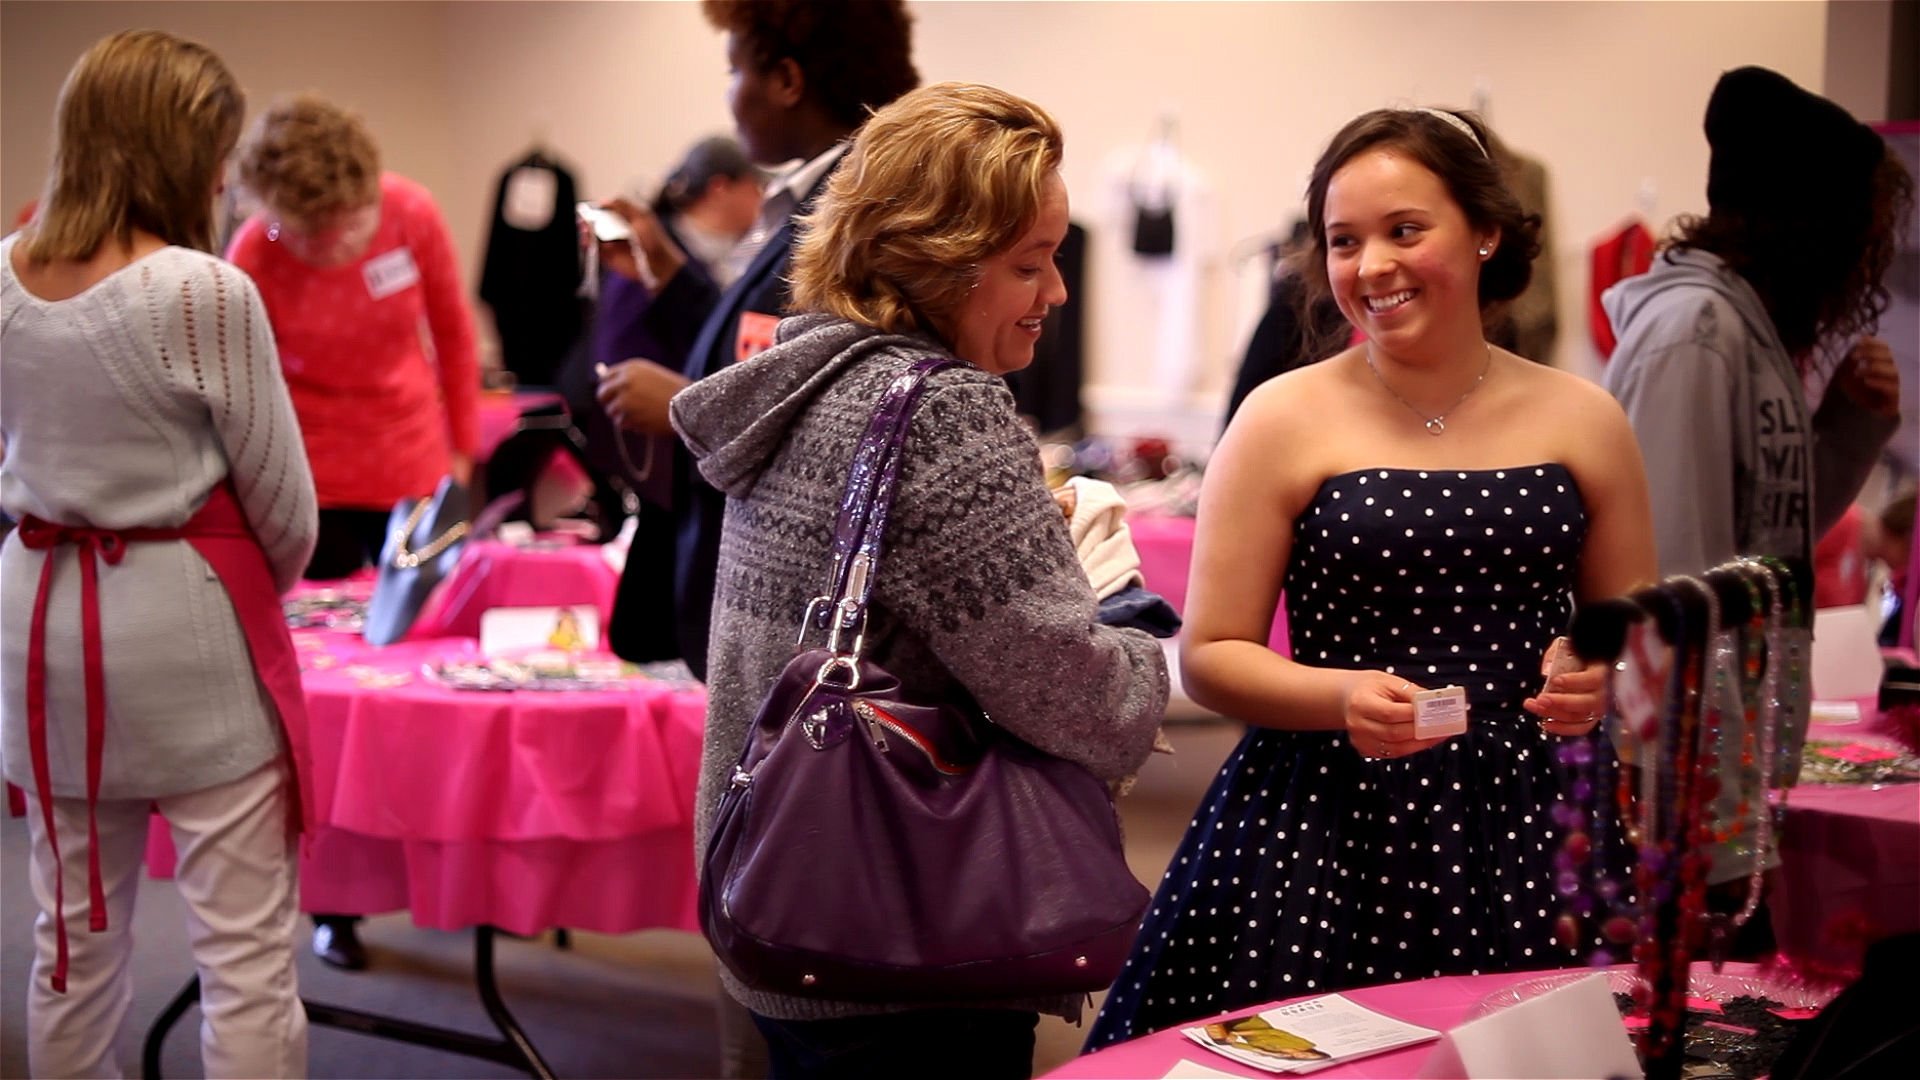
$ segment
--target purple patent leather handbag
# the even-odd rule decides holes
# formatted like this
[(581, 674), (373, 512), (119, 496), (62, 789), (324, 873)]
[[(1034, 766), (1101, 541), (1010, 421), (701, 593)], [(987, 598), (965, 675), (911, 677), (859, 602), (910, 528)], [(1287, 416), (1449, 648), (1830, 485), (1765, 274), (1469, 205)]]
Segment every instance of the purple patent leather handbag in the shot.
[(719, 807), (699, 881), (701, 926), (721, 959), (748, 987), (792, 996), (909, 1004), (1000, 1000), (1103, 990), (1119, 973), (1149, 897), (1125, 863), (1117, 818), (1106, 785), (1081, 766), (1036, 750), (997, 728), (969, 698), (921, 699), (861, 654), (867, 606), (912, 410), (928, 374), (957, 361), (923, 359), (889, 387), (855, 456), (836, 528), (830, 589), (809, 605), (801, 632), (825, 631), (826, 647), (803, 650), (788, 663), (764, 700)]

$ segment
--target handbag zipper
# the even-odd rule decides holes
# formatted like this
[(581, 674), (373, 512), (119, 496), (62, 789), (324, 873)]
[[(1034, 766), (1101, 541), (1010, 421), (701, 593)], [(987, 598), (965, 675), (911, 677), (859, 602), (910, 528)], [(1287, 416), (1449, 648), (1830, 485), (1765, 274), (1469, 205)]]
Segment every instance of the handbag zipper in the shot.
[(888, 749), (883, 730), (897, 734), (923, 753), (938, 771), (947, 775), (961, 775), (969, 770), (943, 760), (924, 737), (889, 714), (864, 699), (858, 699), (852, 703), (856, 713), (866, 720), (874, 734), (875, 747), (886, 753)]

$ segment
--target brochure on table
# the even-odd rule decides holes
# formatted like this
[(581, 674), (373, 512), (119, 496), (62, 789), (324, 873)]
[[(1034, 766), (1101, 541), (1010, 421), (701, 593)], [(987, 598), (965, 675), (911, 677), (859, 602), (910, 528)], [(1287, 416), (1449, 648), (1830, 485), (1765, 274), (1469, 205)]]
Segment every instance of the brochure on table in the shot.
[(1198, 1044), (1239, 1063), (1275, 1073), (1306, 1073), (1345, 1061), (1436, 1039), (1438, 1031), (1409, 1024), (1361, 1006), (1342, 995), (1335, 994), (1183, 1029), (1181, 1033)]

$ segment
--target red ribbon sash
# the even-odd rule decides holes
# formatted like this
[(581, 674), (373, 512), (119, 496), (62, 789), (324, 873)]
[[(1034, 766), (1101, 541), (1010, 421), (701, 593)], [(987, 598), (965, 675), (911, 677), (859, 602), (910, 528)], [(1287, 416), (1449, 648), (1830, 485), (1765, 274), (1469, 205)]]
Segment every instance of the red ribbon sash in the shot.
[(291, 825), (297, 830), (315, 805), (309, 789), (311, 773), (297, 657), (285, 625), (271, 571), (230, 487), (224, 484), (212, 490), (206, 504), (182, 527), (114, 530), (55, 524), (28, 515), (16, 531), (26, 548), (47, 552), (38, 581), (30, 629), (25, 692), (31, 766), (55, 871), (56, 962), (50, 985), (56, 992), (65, 993), (69, 946), (64, 918), (64, 876), (53, 814), (47, 728), (46, 614), (59, 548), (74, 547), (80, 572), (89, 860), (89, 929), (97, 933), (108, 928), (95, 813), (101, 779), (106, 703), (98, 584), (101, 565), (117, 566), (131, 543), (187, 541), (213, 568), (235, 609), (257, 673), (278, 710), (298, 788)]

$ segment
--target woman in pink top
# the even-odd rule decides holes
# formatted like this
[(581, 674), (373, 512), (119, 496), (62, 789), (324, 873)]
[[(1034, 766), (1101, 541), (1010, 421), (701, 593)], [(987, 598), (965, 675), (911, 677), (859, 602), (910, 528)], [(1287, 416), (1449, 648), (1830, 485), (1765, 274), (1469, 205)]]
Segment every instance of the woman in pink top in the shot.
[(360, 117), (313, 95), (278, 100), (250, 127), (240, 149), (240, 178), (263, 208), (236, 233), (227, 256), (254, 279), (265, 301), (315, 477), (321, 511), (320, 540), (306, 577), (341, 578), (378, 557), (392, 506), (402, 499), (429, 496), (444, 475), (468, 482), (477, 440), (478, 372), (473, 324), (444, 222), (428, 191), (412, 180), (380, 171), (378, 150)]
[[(478, 374), (474, 331), (445, 224), (428, 191), (413, 181), (380, 170), (378, 148), (359, 117), (314, 95), (301, 95), (276, 101), (247, 131), (239, 152), (240, 181), (257, 197), (263, 209), (237, 231), (227, 256), (256, 281), (270, 320), (317, 488), (320, 534), (304, 577), (326, 579), (345, 577), (378, 558), (395, 502), (430, 496), (445, 475), (469, 483), (477, 440)], [(351, 915), (315, 914), (314, 953), (333, 966), (357, 970), (368, 963)]]

